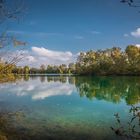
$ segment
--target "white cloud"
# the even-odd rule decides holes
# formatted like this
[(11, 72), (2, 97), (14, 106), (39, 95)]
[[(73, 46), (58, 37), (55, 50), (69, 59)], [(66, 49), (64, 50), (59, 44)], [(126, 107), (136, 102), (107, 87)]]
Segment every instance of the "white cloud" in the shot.
[(20, 62), (16, 63), (18, 66), (22, 66), (34, 64), (37, 62), (35, 56), (32, 55), (31, 52), (30, 52), (27, 50), (17, 50), (13, 52), (9, 52), (7, 57), (7, 55), (6, 54), (5, 60), (9, 61), (8, 62), (12, 60), (10, 59), (17, 58), (17, 62), (18, 61)]
[(137, 47), (140, 48), (140, 44), (136, 44)]
[(70, 63), (75, 62), (77, 58), (77, 54), (73, 54), (72, 52), (68, 51), (56, 51), (52, 50), (42, 47), (37, 47), (33, 46), (32, 48), (31, 46), (31, 51), (26, 50), (19, 52), (21, 51), (12, 52), (12, 56), (13, 54), (14, 56), (20, 53), (22, 53), (24, 57), (17, 65), (19, 66), (23, 66), (28, 65), (32, 67), (41, 67), (39, 66), (43, 64), (46, 65), (57, 65), (64, 64), (68, 65)]
[(39, 56), (45, 57), (50, 59), (63, 61), (66, 62), (64, 61), (68, 61), (72, 58), (73, 54), (71, 52), (67, 51), (68, 52), (55, 51), (47, 49), (43, 47), (39, 48), (41, 47), (32, 47), (32, 51), (38, 55)]
[(136, 31), (131, 32), (131, 35), (138, 38), (140, 37), (140, 28), (137, 28)]
[(36, 61), (35, 57), (29, 55), (29, 56), (26, 57), (26, 59), (30, 62), (36, 62)]

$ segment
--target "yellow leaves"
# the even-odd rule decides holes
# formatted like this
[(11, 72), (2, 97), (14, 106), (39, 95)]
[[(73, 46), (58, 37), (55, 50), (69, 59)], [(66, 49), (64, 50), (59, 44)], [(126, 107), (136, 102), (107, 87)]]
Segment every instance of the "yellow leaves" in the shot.
[(140, 55), (140, 52), (138, 47), (133, 45), (128, 45), (130, 46), (127, 46), (126, 50), (125, 50), (129, 57), (134, 57)]
[(26, 46), (27, 43), (25, 42), (20, 41), (15, 39), (13, 39), (13, 43), (14, 47), (21, 46)]

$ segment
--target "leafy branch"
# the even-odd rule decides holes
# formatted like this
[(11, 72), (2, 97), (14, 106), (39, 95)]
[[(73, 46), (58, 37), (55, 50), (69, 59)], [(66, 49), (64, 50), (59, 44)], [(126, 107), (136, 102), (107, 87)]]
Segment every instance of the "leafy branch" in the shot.
[(116, 114), (114, 114), (116, 121), (118, 126), (115, 128), (116, 127), (111, 127), (111, 131), (112, 129), (116, 135), (127, 138), (128, 139), (140, 139), (140, 107), (138, 106), (134, 107), (136, 106), (132, 106), (129, 111), (129, 114), (130, 112), (132, 116), (130, 120), (127, 124), (129, 125), (127, 126), (129, 127), (125, 128), (121, 121), (120, 117), (118, 113)]

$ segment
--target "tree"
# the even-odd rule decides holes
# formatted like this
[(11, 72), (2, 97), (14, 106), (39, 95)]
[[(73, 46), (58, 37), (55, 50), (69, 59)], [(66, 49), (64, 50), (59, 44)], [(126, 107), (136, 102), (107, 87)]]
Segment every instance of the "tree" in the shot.
[(138, 0), (122, 0), (119, 2), (124, 3), (128, 4), (130, 7), (140, 7), (140, 2), (139, 4), (140, 1)]
[(68, 73), (75, 73), (75, 68), (76, 68), (74, 63), (71, 63), (68, 65), (69, 71)]
[(97, 75), (120, 75), (135, 74), (140, 74), (140, 48), (134, 45), (128, 45), (124, 53), (121, 49), (117, 47), (114, 47), (110, 49), (100, 50), (96, 51), (96, 52), (91, 50), (80, 54), (78, 57), (76, 64), (76, 73), (80, 74)]
[(0, 21), (3, 22), (10, 19), (14, 20), (12, 19), (17, 19), (21, 18), (21, 14), (22, 16), (24, 9), (25, 11), (25, 6), (23, 2), (23, 1), (16, 2), (18, 1), (15, 0), (11, 1), (11, 2), (7, 0), (0, 0)]
[(125, 51), (128, 57), (129, 69), (131, 72), (138, 72), (139, 71), (140, 61), (140, 48), (134, 45), (131, 45), (127, 46), (127, 47)]
[(24, 74), (29, 74), (30, 69), (29, 66), (26, 66), (23, 68)]
[(48, 73), (52, 73), (53, 68), (51, 67), (53, 66), (49, 65), (48, 64), (46, 72)]
[[(16, 0), (12, 0), (11, 2), (7, 0), (0, 0), (0, 25), (3, 27), (1, 23), (3, 23), (7, 21), (14, 20), (19, 20), (23, 15), (26, 10), (25, 9), (25, 5), (23, 1), (21, 1), (17, 2)], [(5, 31), (1, 31), (0, 36), (0, 48), (2, 48), (6, 46), (13, 41), (13, 36), (8, 35), (6, 31), (6, 29), (2, 29)]]
[[(7, 34), (6, 30), (3, 25), (5, 24), (3, 23), (9, 22), (11, 20), (19, 20), (23, 14), (25, 10), (25, 6), (23, 2), (21, 1), (19, 1), (19, 3), (15, 0), (10, 1), (8, 0), (0, 0), (0, 23), (1, 29), (4, 29), (0, 31), (0, 49), (1, 49), (5, 47), (13, 42), (13, 36)], [(5, 73), (5, 75), (7, 71), (8, 73), (10, 68), (11, 70), (11, 67), (20, 61), (22, 57), (22, 54), (14, 56), (13, 57), (9, 56), (8, 51), (7, 54), (8, 55), (10, 59), (7, 64), (6, 64), (2, 67), (0, 67), (0, 72), (1, 74)], [(5, 52), (3, 52), (0, 50), (1, 52), (0, 54), (0, 58), (4, 56), (5, 58)]]
[[(127, 4), (129, 7), (140, 8), (140, 0), (122, 0), (119, 2)], [(140, 12), (140, 11), (139, 10), (139, 12)]]
[(42, 64), (40, 67), (40, 71), (41, 73), (45, 73), (45, 69), (46, 69), (45, 65)]
[(59, 69), (61, 74), (66, 73), (67, 73), (67, 66), (64, 64), (63, 64), (59, 66)]
[(39, 73), (39, 70), (36, 68), (30, 68), (30, 74), (35, 74)]

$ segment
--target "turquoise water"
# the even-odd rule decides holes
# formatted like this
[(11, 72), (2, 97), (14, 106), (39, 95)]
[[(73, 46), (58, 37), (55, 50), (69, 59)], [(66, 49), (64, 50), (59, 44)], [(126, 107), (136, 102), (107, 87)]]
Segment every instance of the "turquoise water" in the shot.
[[(113, 131), (109, 128), (112, 126), (116, 127), (116, 122), (114, 116), (115, 113), (119, 113), (121, 120), (125, 126), (131, 117), (129, 111), (131, 105), (139, 105), (140, 99), (140, 77), (80, 77), (68, 76), (70, 77), (62, 76), (32, 76), (28, 77), (26, 76), (21, 79), (11, 83), (6, 83), (0, 84), (0, 111), (14, 112), (18, 111), (23, 113), (17, 117), (9, 117), (11, 125), (10, 127), (17, 131), (17, 135), (26, 134), (32, 138), (29, 139), (37, 140), (35, 139), (48, 140), (58, 139), (63, 140), (63, 139), (72, 140), (90, 140), (97, 139), (95, 140), (121, 139), (125, 139), (115, 135)], [(24, 138), (25, 140), (29, 138)], [(10, 139), (10, 133), (9, 136)]]

